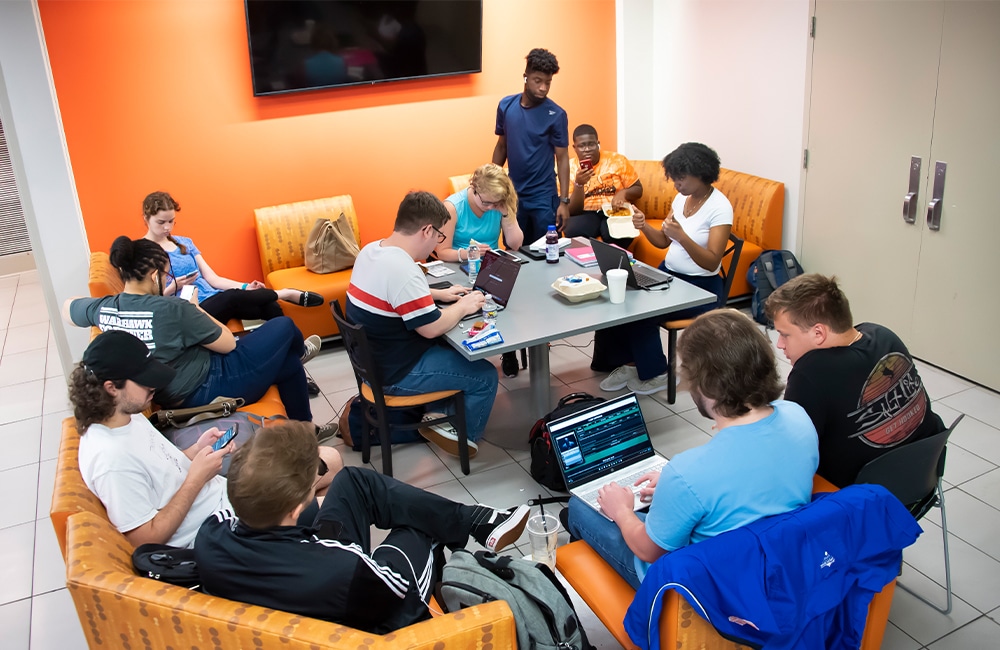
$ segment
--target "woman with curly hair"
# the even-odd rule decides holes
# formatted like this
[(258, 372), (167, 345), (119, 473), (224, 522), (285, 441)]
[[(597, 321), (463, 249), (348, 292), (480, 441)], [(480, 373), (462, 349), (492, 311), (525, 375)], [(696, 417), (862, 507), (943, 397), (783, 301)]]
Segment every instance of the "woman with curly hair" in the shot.
[(170, 274), (162, 295), (178, 295), (182, 287), (192, 284), (196, 287), (197, 300), (204, 311), (223, 323), (233, 319), (268, 320), (284, 315), (277, 300), (308, 307), (317, 307), (325, 304), (321, 294), (293, 289), (268, 290), (259, 280), (243, 283), (224, 277), (216, 273), (190, 238), (172, 235), (177, 213), (181, 205), (167, 192), (157, 191), (146, 196), (142, 203), (143, 217), (148, 230), (144, 238), (160, 245), (170, 258)]
[(110, 261), (126, 283), (122, 293), (101, 298), (74, 298), (66, 301), (63, 311), (66, 320), (80, 327), (95, 326), (103, 330), (122, 330), (131, 333), (146, 344), (153, 358), (177, 371), (168, 385), (156, 393), (160, 406), (191, 407), (206, 404), (218, 396), (241, 397), (248, 402), (258, 402), (272, 384), (276, 384), (289, 419), (312, 421), (303, 363), (307, 356), (301, 333), (288, 317), (280, 317), (267, 321), (250, 334), (237, 339), (231, 331), (193, 302), (163, 296), (170, 264), (167, 253), (157, 244), (145, 239), (133, 240), (121, 235), (114, 242), (110, 251)]
[[(676, 277), (715, 294), (719, 299), (715, 302), (669, 314), (671, 319), (690, 319), (724, 304), (723, 281), (719, 274), (721, 262), (727, 246), (733, 222), (733, 208), (728, 199), (712, 185), (719, 178), (720, 158), (714, 150), (701, 143), (684, 143), (665, 157), (662, 164), (666, 175), (678, 190), (670, 212), (659, 229), (645, 222), (645, 215), (636, 208), (632, 223), (655, 247), (668, 249), (660, 268)], [(639, 394), (651, 394), (667, 388), (668, 369), (659, 334), (660, 316), (595, 332), (595, 342), (592, 368), (596, 370), (614, 369), (600, 384), (602, 390), (609, 392), (627, 388)]]

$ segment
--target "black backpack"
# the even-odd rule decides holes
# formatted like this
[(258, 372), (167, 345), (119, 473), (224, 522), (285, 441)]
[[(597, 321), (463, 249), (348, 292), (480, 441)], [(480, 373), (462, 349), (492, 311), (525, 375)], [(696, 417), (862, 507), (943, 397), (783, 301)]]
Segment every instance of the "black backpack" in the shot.
[(549, 422), (578, 412), (605, 401), (603, 397), (596, 397), (584, 392), (576, 392), (560, 399), (556, 408), (534, 424), (529, 435), (529, 442), (531, 454), (531, 462), (530, 467), (531, 475), (538, 483), (547, 488), (562, 491), (566, 489), (547, 427)]
[(785, 250), (766, 250), (748, 267), (747, 278), (748, 283), (755, 288), (752, 297), (751, 310), (754, 320), (762, 324), (770, 326), (770, 322), (765, 313), (765, 308), (766, 301), (773, 291), (790, 280), (803, 273), (803, 269), (792, 252)]
[(175, 547), (167, 545), (150, 543), (141, 545), (133, 551), (132, 560), (133, 566), (137, 573), (145, 577), (190, 589), (200, 587), (200, 578), (193, 549)]
[(488, 602), (500, 600), (506, 601), (513, 612), (517, 630), (517, 647), (526, 650), (593, 650), (566, 591), (548, 566), (486, 551), (470, 552), (464, 549), (456, 549), (443, 568), (442, 581), (438, 586), (437, 601), (449, 612)]

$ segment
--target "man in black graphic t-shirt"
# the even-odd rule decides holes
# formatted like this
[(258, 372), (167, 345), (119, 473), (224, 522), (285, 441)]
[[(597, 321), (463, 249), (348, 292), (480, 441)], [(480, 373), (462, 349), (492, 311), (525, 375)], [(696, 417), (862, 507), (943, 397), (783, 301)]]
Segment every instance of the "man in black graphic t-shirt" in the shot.
[(793, 365), (785, 392), (785, 399), (799, 403), (808, 413), (816, 426), (820, 442), (819, 474), (839, 487), (852, 484), (865, 464), (896, 446), (931, 436), (944, 430), (942, 420), (931, 411), (930, 402), (915, 365), (904, 344), (891, 330), (876, 324), (864, 323), (854, 326), (849, 303), (835, 279), (816, 274), (804, 274), (781, 286), (767, 300), (766, 311), (779, 335), (777, 345)]

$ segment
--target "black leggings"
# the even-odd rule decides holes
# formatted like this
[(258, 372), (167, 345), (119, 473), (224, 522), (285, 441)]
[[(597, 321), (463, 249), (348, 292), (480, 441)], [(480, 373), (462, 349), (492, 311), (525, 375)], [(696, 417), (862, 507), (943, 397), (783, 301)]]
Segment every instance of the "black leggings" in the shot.
[(615, 239), (610, 234), (607, 218), (603, 212), (587, 211), (571, 216), (564, 228), (564, 236), (571, 238), (579, 236), (594, 238), (599, 238), (606, 243), (613, 244), (626, 249), (631, 245), (633, 238)]
[(244, 320), (269, 320), (284, 315), (278, 303), (278, 295), (274, 290), (261, 288), (252, 290), (228, 289), (207, 298), (198, 304), (204, 311), (223, 324), (234, 318)]

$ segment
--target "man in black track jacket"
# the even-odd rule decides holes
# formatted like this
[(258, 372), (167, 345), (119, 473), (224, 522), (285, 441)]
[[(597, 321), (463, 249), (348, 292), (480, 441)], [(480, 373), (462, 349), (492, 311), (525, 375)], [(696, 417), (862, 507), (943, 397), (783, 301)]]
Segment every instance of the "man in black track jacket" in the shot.
[[(457, 503), (364, 468), (346, 467), (336, 474), (321, 506), (313, 499), (311, 489), (317, 466), (316, 438), (312, 428), (297, 421), (263, 429), (234, 455), (228, 474), (228, 494), (237, 517), (211, 516), (201, 526), (195, 546), (204, 592), (338, 623), (380, 635), (430, 617), (426, 603), (443, 567), (442, 546), (464, 547), (470, 535), (487, 549), (497, 551), (514, 542), (524, 529), (529, 510), (526, 504), (506, 511)], [(391, 530), (384, 542), (371, 551), (370, 526)]]

